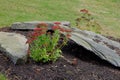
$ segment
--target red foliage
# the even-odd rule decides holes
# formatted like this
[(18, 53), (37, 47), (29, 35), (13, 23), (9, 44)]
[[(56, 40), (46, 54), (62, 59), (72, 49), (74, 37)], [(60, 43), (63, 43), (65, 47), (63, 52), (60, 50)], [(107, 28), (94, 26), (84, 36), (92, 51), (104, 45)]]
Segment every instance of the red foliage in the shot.
[(67, 38), (70, 38), (72, 36), (69, 34), (67, 34)]
[(70, 29), (66, 29), (62, 28), (59, 26), (53, 26), (52, 29), (55, 30), (60, 30), (62, 32), (71, 32), (71, 30)]
[(86, 13), (90, 12), (86, 9), (81, 9), (80, 12)]
[[(38, 24), (36, 28), (34, 30), (32, 34), (30, 34), (30, 38), (28, 39), (26, 43), (30, 44), (36, 39), (38, 38), (36, 37), (43, 35), (41, 34), (46, 34), (47, 30), (46, 26), (48, 25), (45, 23), (41, 23), (39, 24)], [(56, 25), (52, 27), (52, 30), (58, 30), (62, 32), (67, 32), (67, 35), (66, 35), (68, 39), (71, 35), (68, 33), (72, 31), (71, 30), (62, 28), (58, 25)], [(60, 24), (60, 22), (56, 22), (53, 24)], [(49, 34), (48, 32), (47, 34)], [(41, 26), (42, 26), (42, 27), (41, 28)]]
[[(46, 26), (48, 25), (45, 23), (40, 23), (40, 25), (39, 23), (33, 31), (34, 32), (30, 34), (30, 38), (28, 39), (26, 43), (30, 44), (39, 36), (43, 34), (45, 34), (45, 33), (47, 29)], [(44, 28), (43, 29), (43, 27), (44, 27)]]
[(45, 23), (39, 23), (37, 26), (37, 28), (43, 27), (47, 27), (49, 25)]
[(60, 26), (56, 26), (56, 25), (51, 28), (54, 30), (56, 30), (60, 28)]
[(41, 31), (42, 29), (43, 28), (38, 28), (38, 27), (33, 30), (35, 31)]
[(62, 24), (59, 22), (54, 22), (54, 24), (58, 25)]
[(63, 28), (59, 28), (60, 31), (65, 32), (65, 29)]

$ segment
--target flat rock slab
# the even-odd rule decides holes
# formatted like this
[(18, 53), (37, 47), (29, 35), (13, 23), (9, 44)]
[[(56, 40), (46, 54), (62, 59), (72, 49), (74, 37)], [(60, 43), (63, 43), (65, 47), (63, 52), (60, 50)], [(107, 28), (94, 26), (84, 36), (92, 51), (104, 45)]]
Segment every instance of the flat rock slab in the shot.
[(33, 21), (29, 22), (16, 22), (11, 25), (11, 29), (15, 29), (24, 30), (30, 30), (31, 28), (31, 30), (35, 28), (36, 28), (37, 25), (41, 23), (47, 23), (48, 25), (48, 29), (52, 29), (51, 28), (54, 24), (54, 22), (60, 22), (62, 26), (70, 26), (70, 22), (66, 21), (61, 21), (63, 22), (57, 21)]
[[(71, 38), (71, 39), (77, 43), (78, 44), (82, 46), (88, 50), (92, 51), (94, 53), (102, 59), (107, 61), (117, 67), (120, 67), (120, 43), (119, 43), (115, 41), (113, 41), (105, 37), (90, 31), (83, 31), (76, 28), (73, 28), (73, 31), (71, 35), (72, 35)], [(115, 48), (110, 48), (113, 47)]]
[(22, 63), (26, 62), (27, 58), (27, 56), (28, 44), (26, 44), (27, 39), (25, 38), (26, 37), (20, 34), (14, 33), (3, 32), (0, 32), (0, 50), (6, 53), (3, 53), (11, 59), (11, 62), (12, 60), (14, 64)]
[(77, 28), (71, 28), (67, 26), (61, 26), (68, 29), (71, 29), (72, 30), (70, 39), (77, 43), (78, 45), (82, 46), (86, 49), (93, 52), (93, 53), (102, 59), (107, 61), (113, 65), (117, 67), (120, 67), (120, 43), (117, 42), (109, 39), (99, 34), (97, 34), (93, 32), (84, 30), (84, 31)]

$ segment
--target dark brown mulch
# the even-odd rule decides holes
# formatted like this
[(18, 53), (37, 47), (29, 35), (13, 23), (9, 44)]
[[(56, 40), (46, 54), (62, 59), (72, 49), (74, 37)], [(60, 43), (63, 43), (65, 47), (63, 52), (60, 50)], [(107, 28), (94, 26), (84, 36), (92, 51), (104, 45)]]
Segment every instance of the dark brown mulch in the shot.
[[(68, 45), (62, 49), (63, 53), (63, 54), (67, 59), (71, 60), (75, 58), (77, 59), (78, 63), (77, 65), (71, 65), (63, 59), (61, 57), (57, 62), (53, 63), (45, 64), (40, 63), (36, 63), (29, 59), (27, 63), (26, 64), (14, 65), (8, 58), (3, 55), (4, 53), (0, 51), (0, 72), (4, 73), (8, 78), (10, 80), (120, 80), (120, 68), (117, 68), (113, 66), (107, 62), (102, 60), (92, 53), (93, 52), (88, 51), (82, 47), (76, 44), (72, 41), (70, 40), (68, 43)], [(13, 32), (19, 33), (25, 35), (26, 37), (28, 33), (32, 31), (24, 31), (10, 30), (12, 29), (5, 27), (7, 28), (4, 28), (0, 29), (0, 31)]]

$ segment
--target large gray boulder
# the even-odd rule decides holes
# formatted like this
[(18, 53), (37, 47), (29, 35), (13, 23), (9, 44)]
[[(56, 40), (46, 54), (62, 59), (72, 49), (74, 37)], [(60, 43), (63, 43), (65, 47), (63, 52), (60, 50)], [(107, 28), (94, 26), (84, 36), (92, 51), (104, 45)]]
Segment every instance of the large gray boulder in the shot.
[[(76, 28), (73, 28), (73, 32), (70, 34), (72, 35), (70, 39), (71, 39), (77, 43), (78, 44), (82, 46), (88, 50), (92, 51), (92, 52), (102, 59), (107, 61), (117, 67), (120, 67), (120, 52), (118, 52), (118, 50), (120, 51), (120, 43), (119, 43), (115, 41), (113, 41), (99, 34), (93, 33), (95, 32), (87, 31), (83, 31)], [(117, 49), (114, 49), (115, 48)]]
[(117, 42), (109, 39), (99, 34), (97, 34), (93, 32), (84, 30), (84, 31), (77, 28), (71, 28), (67, 26), (61, 26), (67, 29), (71, 29), (72, 30), (70, 39), (77, 43), (78, 45), (82, 46), (86, 49), (93, 52), (93, 53), (102, 59), (107, 61), (117, 67), (120, 67), (120, 43)]
[(30, 21), (28, 22), (16, 22), (11, 25), (11, 29), (25, 30), (31, 30), (35, 28), (39, 23), (47, 23), (48, 25), (48, 29), (52, 29), (51, 28), (54, 24), (54, 22), (60, 22), (62, 26), (70, 26), (70, 22), (66, 21), (60, 21), (62, 22), (58, 21)]
[(27, 56), (28, 44), (26, 44), (27, 39), (25, 38), (26, 37), (20, 34), (15, 33), (1, 32), (0, 32), (0, 50), (3, 51), (5, 55), (9, 57), (14, 64), (17, 64), (26, 62), (27, 58)]

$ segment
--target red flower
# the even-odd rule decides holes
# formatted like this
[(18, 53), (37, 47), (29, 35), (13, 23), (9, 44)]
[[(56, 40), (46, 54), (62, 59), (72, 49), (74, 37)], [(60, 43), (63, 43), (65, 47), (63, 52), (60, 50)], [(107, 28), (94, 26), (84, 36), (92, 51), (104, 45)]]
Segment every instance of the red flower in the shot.
[(62, 24), (59, 22), (54, 22), (54, 24), (58, 25)]
[(32, 43), (34, 39), (32, 38), (33, 39), (29, 39), (26, 41), (26, 45), (27, 43), (30, 44)]
[(41, 28), (35, 28), (34, 31), (41, 31), (43, 29)]
[(39, 33), (37, 32), (33, 32), (32, 34), (32, 38), (39, 36)]
[(59, 29), (61, 27), (59, 26), (53, 26), (52, 29), (55, 30)]
[(68, 39), (70, 37), (72, 36), (69, 34), (66, 35)]
[(47, 27), (49, 25), (45, 23), (39, 23), (37, 26), (37, 28), (43, 27)]
[(81, 10), (80, 11), (80, 12), (87, 13), (88, 13), (88, 10), (87, 9), (83, 9)]
[(39, 32), (33, 32), (32, 37), (35, 38), (43, 34), (44, 34), (46, 33), (41, 31)]
[(65, 29), (64, 28), (60, 28), (60, 31), (65, 32)]

